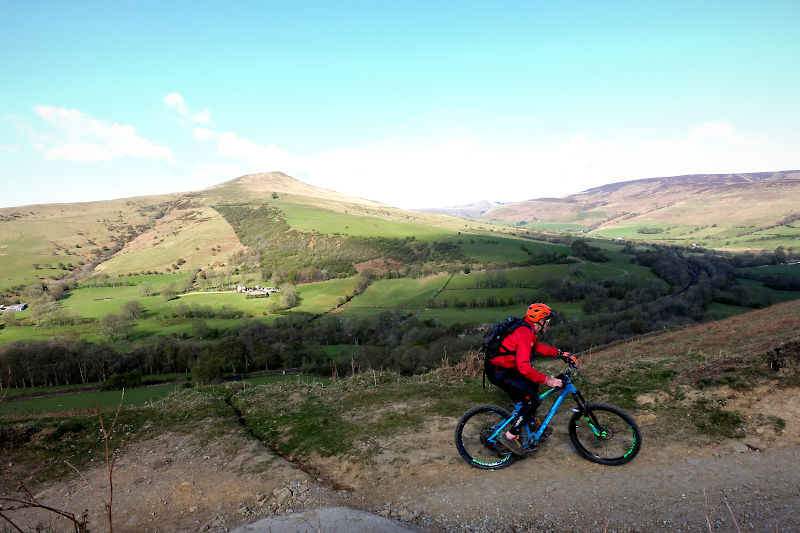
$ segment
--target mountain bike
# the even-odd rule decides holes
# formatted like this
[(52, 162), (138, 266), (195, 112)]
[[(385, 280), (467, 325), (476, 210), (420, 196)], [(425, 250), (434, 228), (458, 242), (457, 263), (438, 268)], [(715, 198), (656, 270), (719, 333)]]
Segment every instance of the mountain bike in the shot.
[[(577, 367), (571, 362), (563, 375), (557, 376), (563, 380), (563, 387), (550, 389), (539, 396), (540, 401), (558, 393), (551, 408), (539, 427), (535, 428), (529, 423), (523, 427), (520, 436), (522, 447), (529, 455), (536, 450), (548, 425), (566, 397), (570, 394), (576, 403), (569, 424), (569, 434), (572, 442), (581, 456), (596, 463), (615, 466), (627, 463), (633, 459), (641, 449), (642, 439), (638, 426), (631, 415), (619, 407), (602, 403), (588, 403), (572, 382), (573, 370), (577, 371)], [(460, 419), (455, 430), (455, 443), (461, 457), (473, 467), (490, 470), (501, 469), (524, 457), (513, 454), (499, 441), (499, 437), (511, 426), (523, 404), (518, 402), (511, 413), (500, 407), (492, 405), (482, 405), (471, 408)]]

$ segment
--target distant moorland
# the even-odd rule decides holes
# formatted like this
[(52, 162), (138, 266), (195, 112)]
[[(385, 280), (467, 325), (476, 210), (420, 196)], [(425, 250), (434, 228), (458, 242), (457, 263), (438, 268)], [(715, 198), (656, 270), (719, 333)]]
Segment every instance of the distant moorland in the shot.
[(484, 213), (483, 219), (550, 231), (576, 233), (600, 238), (636, 240), (688, 246), (696, 245), (719, 250), (742, 251), (772, 250), (780, 246), (791, 250), (796, 246), (800, 232), (800, 170), (746, 174), (694, 175), (647, 179), (609, 184), (562, 198), (544, 198), (499, 206)]

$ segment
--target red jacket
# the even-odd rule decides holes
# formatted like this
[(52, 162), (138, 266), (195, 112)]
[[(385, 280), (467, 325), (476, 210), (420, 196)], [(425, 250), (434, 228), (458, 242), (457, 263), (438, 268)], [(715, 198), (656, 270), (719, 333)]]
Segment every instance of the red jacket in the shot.
[(521, 326), (505, 338), (501, 345), (503, 351), (517, 352), (512, 354), (498, 356), (491, 359), (492, 363), (500, 367), (516, 369), (528, 379), (536, 383), (545, 383), (546, 376), (531, 366), (532, 352), (551, 357), (558, 357), (559, 349), (539, 343), (536, 336), (531, 328)]

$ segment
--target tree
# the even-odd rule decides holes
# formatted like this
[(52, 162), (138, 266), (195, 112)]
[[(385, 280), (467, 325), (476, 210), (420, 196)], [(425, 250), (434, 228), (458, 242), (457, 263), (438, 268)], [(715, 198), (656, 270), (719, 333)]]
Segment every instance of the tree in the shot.
[(34, 319), (37, 323), (37, 326), (41, 326), (44, 321), (47, 320), (48, 324), (52, 326), (52, 314), (58, 309), (58, 305), (50, 296), (46, 296), (38, 300), (30, 306), (31, 314)]
[(358, 280), (358, 284), (356, 290), (356, 294), (360, 294), (364, 292), (374, 280), (376, 276), (374, 272), (371, 268), (364, 268), (359, 274)]
[(43, 297), (43, 292), (41, 283), (33, 283), (25, 288), (22, 294), (22, 297), (29, 302), (35, 301)]
[(571, 246), (574, 253), (579, 256), (590, 261), (597, 262), (604, 262), (610, 260), (605, 255), (600, 248), (589, 245), (587, 239), (579, 238), (574, 240)]
[(289, 309), (294, 307), (298, 304), (299, 300), (296, 290), (293, 286), (286, 284), (281, 287), (281, 295), (280, 300), (282, 308)]
[(191, 367), (191, 372), (193, 377), (198, 383), (203, 384), (208, 383), (217, 378), (223, 375), (226, 365), (225, 360), (219, 355), (210, 353), (209, 351), (204, 351)]
[(145, 282), (139, 285), (138, 290), (139, 294), (146, 297), (150, 296), (154, 293), (152, 287), (149, 283)]
[(128, 338), (133, 328), (133, 325), (127, 315), (110, 313), (112, 314), (105, 315), (101, 320), (101, 328), (103, 332), (109, 339), (112, 343), (117, 339), (121, 337)]
[(192, 333), (201, 340), (211, 335), (211, 329), (204, 320), (200, 319), (192, 320), (191, 329)]
[(161, 294), (167, 301), (171, 300), (175, 297), (177, 292), (174, 283), (170, 282), (161, 290)]
[(138, 320), (140, 317), (142, 312), (142, 308), (141, 304), (137, 301), (128, 301), (123, 304), (122, 309), (124, 314), (128, 316), (132, 320)]
[(63, 296), (66, 291), (66, 286), (64, 282), (54, 282), (47, 285), (47, 292), (54, 300), (58, 300)]
[(269, 314), (275, 314), (282, 310), (282, 307), (279, 299), (271, 298), (267, 301), (266, 308), (266, 312)]
[(787, 256), (785, 250), (783, 246), (778, 246), (774, 251), (771, 257), (771, 264), (779, 264), (783, 263), (787, 260)]
[(226, 336), (219, 340), (212, 348), (212, 353), (217, 355), (226, 363), (226, 367), (234, 374), (248, 371), (249, 365), (248, 351), (246, 346), (238, 337), (230, 336)]
[(7, 327), (17, 326), (18, 322), (15, 315), (15, 312), (8, 310), (3, 313), (2, 318), (5, 323)]

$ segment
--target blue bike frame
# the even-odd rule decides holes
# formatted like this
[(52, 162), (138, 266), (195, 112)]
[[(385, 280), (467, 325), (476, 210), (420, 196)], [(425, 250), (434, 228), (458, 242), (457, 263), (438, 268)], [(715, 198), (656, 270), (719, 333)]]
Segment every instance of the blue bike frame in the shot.
[[(531, 429), (530, 424), (526, 424), (521, 435), (523, 448), (537, 445), (545, 429), (567, 396), (571, 393), (580, 407), (584, 402), (579, 392), (567, 377), (564, 385), (538, 430), (534, 432)], [(506, 431), (506, 429), (516, 418), (523, 405), (521, 402), (514, 405), (514, 410), (509, 418), (500, 425), (495, 432), (491, 435), (490, 440), (495, 440), (499, 434)], [(540, 401), (546, 399), (560, 389), (552, 388), (539, 395)]]

